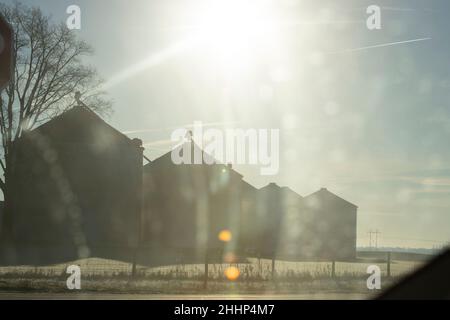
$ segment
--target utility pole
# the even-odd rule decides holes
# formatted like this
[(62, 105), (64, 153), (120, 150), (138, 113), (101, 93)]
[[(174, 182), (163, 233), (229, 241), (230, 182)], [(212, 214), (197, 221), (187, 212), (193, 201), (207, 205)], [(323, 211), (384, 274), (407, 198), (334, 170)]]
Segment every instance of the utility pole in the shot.
[(377, 229), (375, 231), (371, 230), (370, 229), (368, 233), (369, 235), (369, 247), (372, 248), (372, 235), (374, 235), (375, 248), (378, 248), (378, 235), (382, 233)]
[(378, 229), (374, 232), (375, 236), (375, 248), (378, 248), (378, 235), (382, 233), (378, 231)]
[(371, 230), (368, 231), (369, 237), (369, 248), (372, 248), (372, 235), (373, 231)]

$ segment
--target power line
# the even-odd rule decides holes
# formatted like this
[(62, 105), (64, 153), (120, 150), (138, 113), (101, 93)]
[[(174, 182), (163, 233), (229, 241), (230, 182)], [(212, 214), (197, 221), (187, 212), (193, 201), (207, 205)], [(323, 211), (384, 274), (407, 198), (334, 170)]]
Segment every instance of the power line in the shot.
[(386, 238), (390, 239), (405, 240), (418, 241), (429, 242), (440, 243), (447, 242), (444, 240), (433, 240), (429, 239), (411, 238), (397, 237), (387, 236), (383, 236)]
[[(430, 239), (414, 238), (400, 237), (390, 236), (386, 236), (386, 235), (382, 237), (388, 239), (406, 240), (417, 241), (431, 242), (438, 243), (445, 243), (449, 241), (450, 240), (434, 240)], [(360, 238), (365, 238), (367, 237), (360, 235), (362, 236), (357, 236)], [(367, 234), (374, 233), (374, 232), (370, 230)]]

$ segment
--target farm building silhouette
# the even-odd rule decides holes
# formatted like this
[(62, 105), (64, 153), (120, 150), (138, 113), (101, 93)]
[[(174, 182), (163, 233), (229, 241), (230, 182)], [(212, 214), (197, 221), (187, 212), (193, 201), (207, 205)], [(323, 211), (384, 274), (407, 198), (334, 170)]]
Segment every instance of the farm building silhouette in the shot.
[[(174, 164), (172, 160), (171, 151), (144, 166), (144, 203), (143, 242), (156, 247), (161, 251), (155, 255), (161, 258), (165, 256), (170, 261), (175, 254), (185, 262), (204, 261), (204, 257), (207, 253), (210, 260), (220, 260), (224, 254), (229, 253), (243, 252), (245, 248), (240, 235), (245, 234), (245, 218), (249, 219), (249, 210), (243, 207), (249, 194), (250, 186), (242, 180), (243, 176), (234, 170), (231, 165), (221, 164)], [(191, 163), (194, 163), (194, 153), (202, 154), (203, 162), (213, 163), (205, 158), (212, 158), (201, 150), (192, 139), (175, 148), (174, 152), (181, 153), (185, 150), (190, 150)], [(218, 236), (221, 231), (229, 232), (232, 236), (230, 241), (225, 242), (220, 240)]]
[[(144, 165), (142, 142), (138, 139), (130, 139), (109, 125), (87, 107), (76, 106), (37, 128), (26, 133), (13, 144), (14, 165), (12, 172), (10, 208), (4, 212), (1, 232), (9, 245), (2, 247), (0, 256), (2, 264), (44, 264), (68, 261), (86, 257), (98, 257), (133, 262), (138, 254), (138, 264), (159, 265), (178, 263), (202, 263), (206, 255), (210, 261), (223, 261), (224, 257), (235, 260), (247, 257), (274, 258), (294, 260), (315, 259), (353, 260), (356, 255), (356, 225), (357, 207), (324, 188), (304, 198), (287, 187), (281, 187), (273, 183), (259, 189), (250, 184), (228, 164), (173, 164), (170, 152)], [(203, 159), (210, 156), (198, 147), (192, 139), (176, 148), (202, 153)], [(230, 235), (226, 242), (219, 238), (222, 231)]]
[(3, 259), (11, 260), (17, 263), (53, 263), (86, 256), (92, 256), (124, 260), (130, 257), (130, 249), (137, 244), (138, 238), (137, 230), (141, 212), (140, 205), (142, 193), (142, 149), (140, 140), (132, 140), (110, 126), (91, 110), (81, 106), (77, 106), (33, 130), (25, 133), (14, 144), (10, 186), (11, 202), (2, 222), (2, 233), (7, 236), (7, 242), (13, 244), (13, 249), (3, 253)]

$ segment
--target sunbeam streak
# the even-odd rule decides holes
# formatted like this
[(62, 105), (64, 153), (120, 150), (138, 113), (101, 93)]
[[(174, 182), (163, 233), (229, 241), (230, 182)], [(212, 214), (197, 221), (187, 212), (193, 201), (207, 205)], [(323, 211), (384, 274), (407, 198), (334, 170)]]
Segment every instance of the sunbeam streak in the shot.
[[(154, 132), (170, 130), (176, 129), (181, 127), (186, 128), (190, 128), (194, 126), (195, 125), (189, 124), (185, 124), (183, 125), (175, 126), (164, 128), (146, 129), (142, 129), (132, 130), (122, 131), (123, 134), (134, 134), (139, 133)], [(239, 123), (236, 121), (222, 121), (220, 122), (201, 123), (203, 127), (209, 127), (220, 126), (233, 125)]]
[(196, 42), (195, 38), (191, 37), (180, 41), (175, 43), (159, 52), (155, 53), (151, 55), (147, 58), (137, 63), (132, 65), (126, 69), (118, 73), (105, 82), (102, 88), (104, 90), (109, 89), (140, 73), (144, 72), (147, 69), (160, 64), (169, 59), (187, 50), (193, 46)]

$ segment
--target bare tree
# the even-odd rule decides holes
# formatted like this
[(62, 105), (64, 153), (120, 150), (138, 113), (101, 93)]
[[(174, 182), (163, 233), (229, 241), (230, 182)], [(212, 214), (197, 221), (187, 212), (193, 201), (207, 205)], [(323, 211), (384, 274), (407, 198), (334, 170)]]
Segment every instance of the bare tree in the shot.
[(111, 106), (109, 101), (104, 98), (104, 93), (100, 89), (101, 82), (93, 68), (86, 64), (84, 59), (93, 52), (91, 47), (86, 43), (78, 39), (73, 31), (68, 29), (64, 23), (54, 23), (50, 16), (45, 15), (39, 8), (30, 8), (17, 2), (12, 5), (0, 4), (0, 11), (13, 27), (14, 31), (14, 40), (13, 53), (16, 61), (13, 79), (0, 95), (0, 126), (2, 141), (0, 152), (0, 165), (5, 176), (0, 179), (0, 187), (4, 196), (6, 207), (8, 203), (8, 180), (11, 163), (10, 155), (13, 142), (21, 136), (23, 132), (32, 129), (41, 123), (53, 118), (74, 105), (74, 92), (79, 91), (83, 96), (83, 101), (97, 112), (104, 113), (109, 111)]

